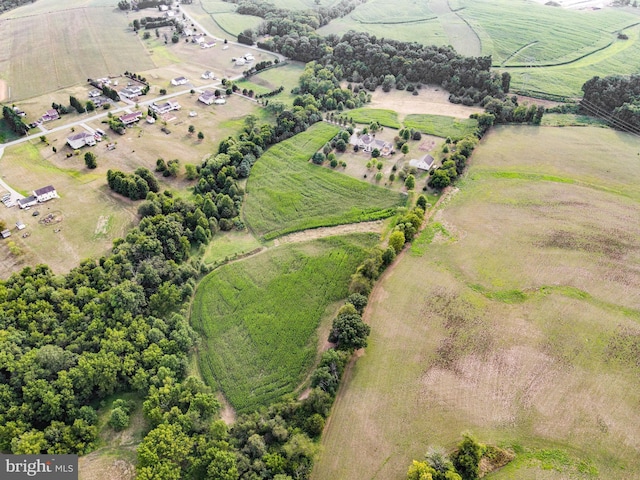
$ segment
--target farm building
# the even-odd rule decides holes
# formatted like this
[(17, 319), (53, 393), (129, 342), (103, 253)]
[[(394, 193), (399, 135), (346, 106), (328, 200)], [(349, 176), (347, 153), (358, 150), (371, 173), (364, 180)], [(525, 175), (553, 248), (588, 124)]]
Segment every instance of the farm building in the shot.
[(56, 109), (50, 109), (45, 112), (45, 113), (41, 118), (42, 122), (46, 122), (59, 119), (59, 115)]
[(7, 238), (11, 236), (11, 234), (10, 230), (7, 229), (0, 232), (0, 234), (4, 240), (6, 238)]
[(219, 98), (214, 101), (214, 104), (219, 105), (225, 104), (226, 102), (227, 101), (223, 98)]
[(89, 95), (89, 98), (94, 98), (99, 96), (103, 93), (101, 91), (97, 89), (94, 89), (90, 91), (88, 95)]
[(188, 83), (188, 79), (184, 77), (177, 77), (171, 80), (171, 84), (175, 86), (184, 85), (187, 83)]
[(216, 97), (215, 96), (215, 92), (210, 90), (206, 90), (198, 97), (198, 101), (199, 101), (207, 105), (211, 105), (214, 101)]
[(35, 205), (38, 201), (36, 197), (32, 195), (25, 198), (19, 199), (17, 203), (21, 209), (24, 209), (31, 206)]
[(428, 171), (434, 166), (435, 159), (428, 153), (419, 159), (413, 159), (409, 161), (409, 166), (414, 167), (421, 170)]
[(243, 57), (240, 57), (235, 59), (235, 65), (237, 66), (241, 66), (245, 65), (246, 61)]
[(131, 113), (120, 116), (119, 119), (125, 126), (130, 125), (139, 121), (139, 120), (142, 116), (142, 112), (138, 111)]
[(368, 153), (372, 152), (376, 148), (379, 150), (381, 155), (386, 156), (390, 155), (394, 151), (391, 143), (380, 140), (375, 139), (373, 135), (366, 134), (358, 137), (354, 134), (350, 139), (350, 143), (357, 146), (364, 151)]
[(252, 54), (248, 53), (244, 55), (244, 58), (247, 63), (254, 61), (254, 56)]
[(150, 105), (150, 108), (155, 112), (159, 114), (164, 114), (174, 110), (179, 110), (181, 107), (177, 102), (170, 100), (169, 101), (159, 104), (155, 102)]
[(205, 71), (201, 76), (202, 79), (213, 79), (215, 78), (213, 72), (209, 71)]
[(26, 226), (23, 222), (19, 221), (17, 221), (15, 225), (18, 230), (22, 230), (26, 228)]
[(216, 42), (212, 41), (213, 42), (204, 42), (200, 44), (201, 46), (201, 48), (211, 48), (216, 46)]
[(203, 35), (199, 35), (195, 37), (194, 36), (193, 40), (196, 44), (201, 45), (205, 42), (205, 38)]
[(147, 116), (146, 121), (150, 124), (154, 124), (156, 120), (155, 119), (153, 116)]
[(89, 133), (85, 131), (83, 132), (77, 133), (67, 138), (67, 142), (71, 148), (75, 150), (80, 148), (86, 145), (91, 146), (95, 146), (96, 142), (94, 135)]
[(48, 185), (48, 186), (38, 189), (33, 192), (38, 202), (45, 202), (54, 198), (58, 197), (57, 193), (55, 189), (52, 185)]

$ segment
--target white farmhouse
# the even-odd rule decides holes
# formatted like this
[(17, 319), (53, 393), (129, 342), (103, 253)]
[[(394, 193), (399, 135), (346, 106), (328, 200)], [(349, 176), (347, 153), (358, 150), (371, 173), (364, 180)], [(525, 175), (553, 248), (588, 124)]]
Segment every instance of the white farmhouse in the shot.
[(187, 82), (188, 84), (188, 79), (184, 77), (177, 77), (171, 80), (171, 84), (174, 86), (185, 85)]
[(48, 186), (38, 189), (33, 192), (38, 202), (42, 203), (47, 201), (58, 197), (57, 193), (55, 189), (52, 185), (48, 185)]
[(89, 146), (94, 146), (96, 143), (95, 136), (85, 131), (77, 133), (67, 138), (67, 143), (72, 149), (76, 150), (81, 148), (86, 145)]

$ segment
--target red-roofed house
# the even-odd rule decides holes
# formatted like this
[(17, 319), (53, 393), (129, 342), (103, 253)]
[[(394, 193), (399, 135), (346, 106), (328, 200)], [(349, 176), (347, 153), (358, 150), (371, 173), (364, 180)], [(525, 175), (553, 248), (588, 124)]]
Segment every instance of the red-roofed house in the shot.
[(138, 121), (142, 116), (142, 112), (138, 111), (131, 113), (120, 116), (119, 119), (125, 126), (128, 125), (132, 124)]

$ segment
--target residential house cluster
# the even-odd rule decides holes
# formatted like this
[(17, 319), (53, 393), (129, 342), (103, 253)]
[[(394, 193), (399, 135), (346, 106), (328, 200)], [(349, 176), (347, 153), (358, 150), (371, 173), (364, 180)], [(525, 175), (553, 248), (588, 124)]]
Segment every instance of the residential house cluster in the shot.
[(371, 134), (358, 135), (354, 133), (350, 139), (350, 143), (367, 153), (371, 153), (374, 149), (378, 149), (381, 156), (388, 156), (395, 152), (392, 143), (377, 139)]

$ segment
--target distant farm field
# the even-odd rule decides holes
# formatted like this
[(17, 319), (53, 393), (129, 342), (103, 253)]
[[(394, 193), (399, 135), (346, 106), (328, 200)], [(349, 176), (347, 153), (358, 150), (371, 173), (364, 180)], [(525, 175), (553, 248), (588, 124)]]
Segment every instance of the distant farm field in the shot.
[(415, 129), (424, 134), (432, 135), (440, 137), (460, 138), (474, 133), (477, 127), (477, 121), (474, 119), (466, 119), (462, 120), (451, 117), (441, 116), (439, 115), (415, 114), (406, 116), (403, 122), (406, 127)]
[(507, 127), (492, 129), (473, 153), (470, 170), (457, 191), (442, 207), (408, 253), (375, 289), (365, 317), (372, 327), (369, 347), (350, 370), (323, 438), (324, 449), (314, 469), (313, 479), (358, 478), (404, 479), (411, 459), (421, 459), (430, 446), (452, 450), (463, 431), (472, 431), (481, 441), (512, 449), (517, 455), (511, 464), (488, 477), (498, 479), (529, 479), (640, 478), (640, 411), (640, 368), (636, 359), (640, 338), (640, 224), (638, 138), (597, 127)]
[(198, 287), (192, 309), (192, 325), (204, 337), (198, 353), (201, 372), (207, 383), (220, 389), (236, 410), (244, 411), (268, 404), (295, 390), (305, 378), (317, 355), (317, 330), (322, 319), (328, 319), (334, 312), (336, 302), (346, 296), (349, 277), (364, 258), (367, 251), (377, 243), (378, 234), (354, 234), (341, 237), (332, 237), (299, 244), (290, 244), (223, 266), (206, 277)]
[(269, 101), (279, 101), (292, 106), (295, 96), (291, 92), (293, 88), (297, 87), (299, 78), (304, 69), (304, 64), (297, 62), (291, 62), (285, 65), (270, 68), (252, 76), (248, 80), (243, 79), (237, 82), (238, 86), (242, 88), (251, 88), (257, 93), (267, 93), (275, 90), (282, 86), (283, 90), (281, 93), (268, 98)]
[[(85, 7), (13, 18), (3, 17), (0, 23), (0, 71), (7, 82), (10, 92), (10, 100), (19, 100), (50, 92), (96, 77), (119, 74), (125, 71), (139, 71), (151, 69), (154, 65), (142, 44), (127, 27), (129, 20), (124, 13), (116, 11), (111, 7)], [(24, 7), (18, 10), (26, 14), (29, 10)]]
[(319, 123), (292, 138), (271, 147), (254, 166), (246, 186), (247, 193), (244, 210), (245, 221), (255, 233), (268, 239), (299, 230), (384, 218), (392, 214), (396, 207), (405, 202), (403, 195), (360, 181), (334, 171), (312, 164), (310, 158), (339, 132), (339, 128), (325, 123)]

